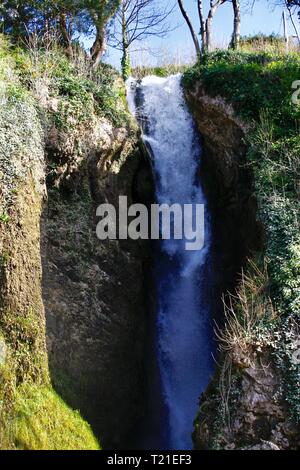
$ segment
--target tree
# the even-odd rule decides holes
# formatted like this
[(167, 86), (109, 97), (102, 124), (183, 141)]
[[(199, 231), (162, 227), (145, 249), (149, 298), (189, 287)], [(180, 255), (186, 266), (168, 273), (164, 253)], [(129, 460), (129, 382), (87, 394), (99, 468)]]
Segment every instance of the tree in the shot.
[[(295, 22), (293, 14), (293, 7), (299, 8), (300, 6), (300, 1), (298, 0), (285, 0), (285, 4), (287, 9), (289, 13), (289, 16), (293, 26), (299, 45), (300, 43), (300, 38), (299, 31)], [(300, 14), (298, 10), (298, 16), (300, 19)]]
[(43, 17), (37, 6), (35, 1), (2, 0), (0, 4), (0, 16), (1, 28), (3, 32), (11, 35), (12, 40), (17, 41), (27, 36), (30, 31), (34, 28), (38, 30), (42, 28), (43, 24)]
[[(195, 48), (198, 60), (201, 56), (201, 51), (198, 39), (194, 29), (191, 21), (185, 9), (183, 4), (183, 0), (178, 0), (178, 4), (182, 14), (189, 28)], [(202, 16), (199, 18), (203, 20), (202, 9), (202, 1), (198, 1), (199, 15), (201, 15)], [(201, 27), (202, 33), (204, 33), (203, 24), (204, 23), (201, 23)], [(203, 40), (203, 35), (202, 37), (202, 42)]]
[(94, 65), (97, 66), (102, 56), (106, 49), (106, 26), (111, 17), (115, 14), (122, 0), (86, 0), (86, 7), (91, 17), (95, 30), (95, 40), (91, 49), (91, 55)]
[(199, 17), (200, 23), (200, 31), (202, 46), (202, 51), (203, 53), (205, 49), (206, 39), (206, 28), (204, 16), (203, 11), (203, 7), (202, 0), (197, 0), (198, 10)]
[(76, 34), (87, 34), (90, 29), (92, 24), (85, 8), (85, 0), (29, 0), (25, 1), (19, 0), (3, 0), (0, 5), (0, 20), (4, 33), (10, 34), (12, 39), (16, 41), (27, 39), (30, 35), (34, 34), (38, 36), (42, 36), (51, 32), (55, 34), (56, 39), (61, 46), (70, 54), (72, 53), (72, 42)]
[(95, 40), (91, 52), (91, 56), (95, 66), (97, 65), (105, 49), (105, 28), (107, 23), (117, 10), (121, 0), (28, 0), (24, 1), (20, 0), (3, 0), (0, 4), (0, 22), (5, 33), (9, 33), (16, 41), (25, 39), (32, 34), (40, 36), (51, 30), (56, 36), (57, 40), (69, 55), (72, 55), (72, 45), (75, 38), (83, 34), (90, 35), (93, 29), (95, 36)]
[(241, 20), (240, 0), (232, 0), (233, 9), (234, 13), (234, 23), (233, 32), (231, 40), (230, 47), (233, 49), (238, 49), (240, 40)]
[(173, 9), (168, 3), (163, 7), (157, 0), (121, 0), (119, 8), (117, 10), (113, 20), (113, 25), (114, 29), (109, 38), (109, 42), (111, 46), (122, 52), (122, 57), (121, 61), (123, 78), (126, 79), (130, 74), (131, 67), (130, 56), (130, 48), (135, 42), (144, 40), (149, 37), (163, 37), (172, 30), (171, 26), (167, 23), (168, 16), (172, 13)]
[(93, 25), (92, 21), (86, 9), (86, 4), (85, 0), (45, 0), (42, 2), (44, 5), (44, 15), (48, 25), (50, 24), (57, 34), (57, 39), (59, 43), (65, 50), (70, 57), (73, 53), (73, 42), (82, 34), (87, 35), (90, 33)]
[(227, 0), (210, 0), (210, 7), (206, 21), (206, 37), (205, 50), (209, 53), (212, 49), (212, 22), (215, 15), (219, 7), (224, 4)]
[(193, 42), (195, 46), (197, 57), (200, 58), (202, 54), (206, 52), (210, 52), (212, 48), (212, 22), (215, 14), (218, 8), (222, 5), (229, 0), (209, 0), (209, 9), (208, 14), (206, 19), (204, 18), (203, 9), (203, 4), (202, 0), (197, 0), (199, 18), (200, 22), (201, 48), (200, 48), (198, 39), (194, 29), (191, 21), (184, 7), (183, 0), (178, 0), (178, 4), (182, 14), (190, 30), (192, 37)]

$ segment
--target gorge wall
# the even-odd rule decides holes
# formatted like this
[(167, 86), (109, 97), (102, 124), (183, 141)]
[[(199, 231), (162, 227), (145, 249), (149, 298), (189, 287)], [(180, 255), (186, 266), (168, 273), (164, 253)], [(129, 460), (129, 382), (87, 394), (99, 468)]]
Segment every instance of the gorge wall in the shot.
[[(247, 165), (247, 133), (249, 129), (236, 115), (232, 107), (220, 97), (213, 98), (206, 93), (199, 80), (185, 90), (187, 100), (190, 106), (203, 139), (203, 161), (201, 174), (212, 209), (215, 244), (215, 263), (218, 280), (219, 297), (229, 291), (233, 294), (239, 285), (242, 268), (247, 269), (247, 261), (264, 250), (264, 229), (258, 218), (253, 176), (250, 165)], [(279, 371), (276, 367), (274, 359), (267, 344), (262, 347), (258, 341), (245, 350), (241, 349), (237, 337), (235, 346), (227, 351), (223, 349), (217, 361), (218, 365), (215, 377), (201, 399), (199, 411), (195, 424), (194, 439), (195, 449), (293, 449), (299, 446), (299, 430), (289, 416), (287, 404), (282, 393), (282, 384)], [(219, 305), (217, 316), (219, 325), (224, 326), (228, 320), (224, 319), (223, 306)], [(266, 304), (263, 308), (269, 308)]]
[(247, 145), (245, 139), (247, 128), (236, 116), (232, 108), (220, 98), (212, 98), (206, 94), (200, 84), (196, 83), (193, 89), (186, 90), (186, 97), (197, 124), (203, 142), (203, 152), (201, 172), (200, 176), (206, 189), (213, 214), (214, 231), (215, 235), (216, 274), (220, 273), (220, 284), (222, 293), (236, 285), (235, 284), (241, 268), (245, 263), (248, 256), (253, 252), (262, 248), (263, 240), (263, 231), (256, 217), (257, 205), (254, 194), (253, 177), (251, 170), (246, 161)]
[[(49, 163), (55, 161), (57, 167), (48, 176), (48, 203), (44, 211), (42, 227), (43, 285), (43, 296), (45, 304), (47, 329), (47, 339), (50, 369), (55, 387), (72, 407), (80, 409), (101, 440), (103, 447), (119, 448), (125, 445), (142, 409), (142, 371), (145, 316), (145, 295), (143, 281), (143, 266), (148, 256), (146, 244), (129, 241), (99, 241), (96, 236), (96, 207), (102, 203), (113, 203), (117, 208), (119, 195), (127, 195), (129, 205), (134, 197), (140, 200), (148, 197), (143, 175), (149, 171), (140, 143), (137, 129), (116, 129), (107, 121), (94, 122), (92, 132), (88, 131), (82, 138), (87, 143), (82, 158), (68, 153), (72, 144), (67, 137), (61, 138), (53, 128), (47, 146)], [(147, 179), (151, 182), (151, 173)]]
[[(6, 81), (1, 89), (0, 210), (0, 292), (1, 296), (0, 335), (0, 448), (59, 449), (99, 449), (92, 430), (104, 448), (121, 448), (126, 446), (143, 408), (143, 369), (146, 308), (145, 304), (144, 267), (149, 255), (147, 242), (101, 241), (96, 238), (96, 207), (104, 201), (117, 206), (119, 195), (128, 195), (128, 202), (149, 202), (152, 196), (151, 174), (140, 138), (139, 130), (127, 111), (124, 86), (121, 80), (109, 70), (99, 68), (93, 82), (78, 73), (78, 68), (57, 52), (45, 57), (41, 54), (30, 90), (20, 82), (20, 77), (28, 84), (26, 73), (34, 66), (26, 55), (27, 68), (14, 74), (14, 62), (0, 37), (0, 45), (4, 50), (1, 59)], [(43, 60), (55, 63), (53, 76), (44, 75)], [(78, 410), (88, 424), (72, 408)], [(108, 107), (113, 99), (113, 111)]]

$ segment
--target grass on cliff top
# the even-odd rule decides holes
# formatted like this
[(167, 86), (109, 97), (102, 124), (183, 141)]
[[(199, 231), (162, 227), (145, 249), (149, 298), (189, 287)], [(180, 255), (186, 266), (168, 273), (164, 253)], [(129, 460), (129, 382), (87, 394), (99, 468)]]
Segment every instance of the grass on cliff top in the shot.
[(300, 54), (292, 53), (287, 55), (262, 52), (258, 53), (225, 51), (217, 51), (204, 57), (203, 61), (186, 71), (183, 78), (183, 84), (188, 89), (195, 81), (200, 80), (208, 94), (212, 96), (220, 96), (228, 100), (240, 116), (247, 120), (259, 120), (262, 110), (267, 110), (271, 114), (278, 133), (282, 135), (299, 133), (295, 124), (300, 118), (300, 108), (290, 103), (293, 91), (292, 83), (300, 79)]
[(9, 423), (9, 430), (10, 440), (18, 450), (100, 450), (99, 444), (94, 436), (90, 427), (82, 418), (78, 412), (71, 410), (53, 390), (50, 386), (38, 386), (30, 384), (24, 384), (17, 389), (16, 397), (14, 405), (13, 416)]
[[(253, 170), (255, 186), (255, 196), (259, 204), (258, 216), (265, 229), (265, 251), (259, 255), (262, 270), (267, 265), (268, 289), (276, 316), (276, 321), (262, 321), (269, 337), (268, 346), (272, 348), (274, 361), (280, 372), (282, 383), (282, 395), (289, 405), (289, 412), (296, 421), (300, 422), (300, 366), (294, 359), (298, 345), (300, 326), (300, 179), (300, 105), (292, 102), (293, 82), (300, 80), (300, 53), (280, 54), (261, 52), (247, 52), (217, 51), (204, 57), (203, 61), (190, 68), (183, 74), (183, 86), (189, 91), (199, 82), (210, 97), (220, 97), (233, 107), (236, 113), (248, 126), (248, 133), (245, 137), (248, 146), (247, 163)], [(263, 341), (259, 336), (263, 333), (256, 328), (253, 334), (258, 345)], [(237, 303), (234, 307), (237, 316), (241, 306)]]

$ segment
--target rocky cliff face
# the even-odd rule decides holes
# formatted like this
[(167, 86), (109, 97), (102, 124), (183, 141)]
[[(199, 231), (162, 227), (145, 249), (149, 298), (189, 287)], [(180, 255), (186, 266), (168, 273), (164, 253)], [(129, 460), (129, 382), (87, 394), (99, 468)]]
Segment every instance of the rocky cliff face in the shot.
[[(24, 374), (41, 381), (47, 380), (45, 337), (45, 322), (41, 288), (40, 227), (40, 220), (43, 202), (46, 192), (44, 174), (43, 134), (35, 108), (31, 102), (9, 103), (4, 94), (1, 108), (0, 121), (1, 134), (0, 169), (0, 191), (1, 195), (0, 212), (1, 217), (0, 246), (0, 332), (6, 353), (2, 359), (2, 365), (10, 363), (10, 380), (21, 382)], [(0, 392), (0, 396), (5, 399), (5, 387)], [(31, 354), (36, 358), (31, 361)]]
[[(246, 159), (246, 139), (247, 127), (236, 116), (232, 108), (221, 98), (213, 98), (207, 95), (198, 81), (185, 93), (203, 140), (203, 160), (201, 174), (205, 183), (212, 211), (215, 242), (214, 248), (218, 275), (218, 296), (229, 291), (233, 292), (237, 285), (238, 276), (247, 259), (263, 249), (263, 230), (256, 216), (257, 206), (254, 193), (253, 178)], [(299, 431), (294, 423), (289, 419), (287, 405), (282, 396), (280, 374), (275, 365), (274, 357), (270, 355), (268, 340), (252, 341), (251, 346), (245, 341), (243, 350), (237, 336), (235, 344), (227, 352), (223, 351), (218, 360), (219, 365), (213, 381), (201, 400), (199, 412), (195, 425), (194, 440), (196, 449), (291, 449), (299, 447)], [(219, 319), (220, 324), (226, 324), (226, 320)]]
[(42, 228), (43, 288), (47, 326), (47, 339), (50, 369), (56, 388), (67, 401), (80, 410), (92, 425), (105, 447), (119, 448), (125, 445), (142, 410), (143, 351), (145, 315), (143, 275), (143, 266), (147, 258), (147, 245), (129, 241), (101, 241), (97, 239), (95, 229), (98, 221), (95, 216), (97, 206), (105, 202), (114, 204), (117, 208), (119, 195), (127, 195), (129, 205), (134, 197), (140, 200), (148, 197), (143, 181), (143, 174), (150, 172), (140, 146), (138, 133), (133, 124), (131, 128), (116, 129), (105, 119), (93, 123), (92, 129), (86, 130), (80, 138), (84, 145), (84, 150), (81, 156), (72, 153), (68, 155), (68, 148), (72, 148), (72, 135), (61, 135), (53, 128), (48, 143), (48, 168), (53, 168), (52, 162), (56, 161), (56, 167), (48, 175), (48, 202), (44, 209)]
[[(117, 205), (119, 195), (128, 196), (128, 202), (149, 202), (152, 196), (151, 172), (140, 141), (139, 130), (128, 113), (124, 97), (124, 86), (114, 71), (99, 68), (91, 80), (89, 68), (79, 69), (56, 51), (46, 56), (41, 51), (38, 63), (21, 51), (18, 63), (27, 65), (14, 76), (15, 64), (0, 37), (1, 56), (0, 61), (5, 67), (7, 90), (0, 79), (0, 194), (0, 300), (0, 448), (99, 448), (90, 428), (77, 414), (67, 408), (51, 389), (51, 384), (68, 405), (79, 410), (89, 423), (104, 447), (122, 448), (129, 441), (136, 421), (142, 414), (145, 307), (144, 265), (149, 255), (147, 243), (124, 241), (99, 241), (96, 236), (96, 207), (105, 202)], [(63, 437), (55, 412), (63, 416)], [(24, 433), (20, 436), (21, 422), (24, 417)], [(22, 76), (29, 90), (18, 80)], [(51, 66), (52, 75), (44, 72)], [(39, 411), (44, 424), (39, 423)]]
[[(65, 405), (52, 389), (49, 376), (45, 326), (45, 313), (42, 289), (41, 240), (40, 221), (46, 197), (44, 147), (44, 133), (35, 104), (31, 97), (25, 94), (16, 100), (9, 94), (8, 89), (12, 76), (11, 72), (0, 93), (1, 106), (0, 115), (0, 192), (1, 196), (0, 209), (0, 449), (69, 449), (74, 448), (99, 449), (98, 444), (90, 428), (78, 414)], [(62, 427), (57, 421), (57, 413), (63, 423)]]
[[(254, 450), (286, 450), (299, 448), (299, 430), (289, 417), (287, 404), (281, 398), (281, 392), (280, 377), (266, 348), (260, 351), (253, 351), (251, 356), (247, 356), (248, 365), (242, 364), (230, 355), (223, 357), (221, 370), (217, 374), (212, 384), (202, 398), (194, 435), (195, 446), (199, 449)], [(221, 400), (222, 413), (216, 418), (216, 410), (220, 409)], [(220, 386), (223, 393), (220, 396), (217, 390)]]

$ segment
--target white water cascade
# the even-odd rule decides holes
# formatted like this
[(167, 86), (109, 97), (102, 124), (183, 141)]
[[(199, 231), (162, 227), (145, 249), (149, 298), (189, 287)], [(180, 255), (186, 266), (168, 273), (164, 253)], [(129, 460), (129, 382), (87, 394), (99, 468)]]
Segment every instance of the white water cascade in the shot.
[(200, 394), (205, 390), (213, 371), (212, 347), (213, 339), (210, 305), (211, 274), (210, 265), (211, 231), (207, 203), (199, 179), (199, 166), (201, 154), (201, 146), (192, 117), (187, 108), (180, 83), (182, 76), (178, 74), (167, 78), (146, 77), (140, 83), (130, 78), (127, 83), (129, 108), (142, 125), (144, 142), (150, 150), (154, 177), (157, 202), (170, 204), (205, 204), (205, 247), (198, 251), (185, 251), (185, 240), (161, 240), (154, 259), (157, 306), (155, 321), (154, 349), (156, 357), (162, 401), (164, 410), (160, 425), (164, 429), (161, 447), (170, 450), (187, 450), (192, 448), (193, 422), (196, 416)]

